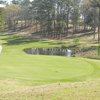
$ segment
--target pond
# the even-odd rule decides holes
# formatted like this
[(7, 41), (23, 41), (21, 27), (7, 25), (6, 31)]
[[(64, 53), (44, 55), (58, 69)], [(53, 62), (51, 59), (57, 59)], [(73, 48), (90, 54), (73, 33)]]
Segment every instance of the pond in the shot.
[(56, 55), (61, 56), (71, 56), (72, 51), (67, 49), (57, 48), (28, 48), (23, 50), (28, 54), (37, 55), (55, 55), (58, 56)]

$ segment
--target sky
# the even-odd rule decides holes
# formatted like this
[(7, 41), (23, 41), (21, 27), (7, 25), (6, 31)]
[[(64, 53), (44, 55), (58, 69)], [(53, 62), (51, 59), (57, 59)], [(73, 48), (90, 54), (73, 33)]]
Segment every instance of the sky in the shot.
[(4, 0), (10, 3), (12, 0)]
[[(4, 0), (7, 1), (9, 3), (13, 0)], [(31, 1), (33, 0), (29, 0)]]

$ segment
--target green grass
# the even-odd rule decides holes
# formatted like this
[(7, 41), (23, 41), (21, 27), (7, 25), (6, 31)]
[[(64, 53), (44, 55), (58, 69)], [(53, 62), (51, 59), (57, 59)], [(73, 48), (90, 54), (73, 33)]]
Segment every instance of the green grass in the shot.
[(7, 79), (14, 79), (26, 81), (30, 81), (30, 83), (35, 82), (48, 82), (71, 81), (78, 81), (84, 79), (84, 78), (89, 76), (94, 73), (95, 67), (90, 64), (87, 62), (83, 60), (85, 59), (75, 58), (58, 57), (40, 56), (27, 56), (29, 55), (23, 56), (18, 55), (14, 56), (7, 56), (5, 55), (0, 57), (0, 78)]
[[(53, 83), (71, 82), (75, 82), (89, 80), (98, 79), (100, 76), (100, 61), (98, 60), (92, 60), (83, 58), (73, 57), (70, 58), (57, 56), (52, 56), (34, 55), (29, 55), (24, 53), (23, 49), (27, 48), (36, 47), (57, 47), (62, 45), (63, 43), (64, 42), (56, 41), (39, 41), (21, 37), (14, 35), (1, 35), (0, 37), (1, 41), (3, 44), (3, 51), (1, 55), (0, 53), (0, 80), (3, 81), (8, 80), (8, 81), (17, 83), (25, 86), (46, 84)], [(0, 85), (0, 92), (2, 93), (1, 91), (5, 92), (5, 87), (9, 92), (9, 87), (11, 92), (12, 90), (11, 86), (8, 85), (11, 85), (7, 83), (8, 86), (1, 84)], [(24, 100), (24, 98), (22, 95), (23, 99), (19, 99), (21, 100)], [(9, 98), (9, 94), (7, 97)], [(56, 99), (52, 99), (52, 100), (56, 100)], [(61, 100), (59, 99), (57, 99), (57, 100)], [(33, 99), (28, 99), (31, 100)], [(19, 86), (18, 88), (20, 88)], [(64, 100), (63, 98), (62, 100)]]
[[(98, 70), (100, 62), (98, 61), (94, 61), (86, 59), (78, 58), (71, 58), (54, 56), (50, 56), (34, 55), (29, 55), (24, 53), (23, 49), (30, 47), (47, 47), (60, 46), (58, 41), (39, 41), (21, 37), (14, 35), (4, 35), (6, 36), (1, 36), (2, 43), (3, 41), (4, 43), (3, 48), (3, 52), (0, 56), (0, 79), (8, 79), (28, 82), (34, 84), (34, 82), (38, 83), (51, 82), (58, 82), (77, 81), (84, 80), (87, 78), (91, 78), (92, 75), (95, 75), (94, 71), (96, 70), (97, 73), (96, 67)], [(90, 63), (92, 62), (93, 64)], [(97, 77), (99, 76), (98, 74)]]

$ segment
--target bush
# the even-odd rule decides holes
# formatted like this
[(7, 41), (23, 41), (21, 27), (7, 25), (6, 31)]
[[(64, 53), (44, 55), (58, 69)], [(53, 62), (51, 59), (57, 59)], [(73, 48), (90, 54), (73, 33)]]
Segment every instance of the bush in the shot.
[(75, 46), (79, 45), (79, 40), (80, 42), (79, 38), (75, 38), (73, 41), (74, 45), (77, 45)]

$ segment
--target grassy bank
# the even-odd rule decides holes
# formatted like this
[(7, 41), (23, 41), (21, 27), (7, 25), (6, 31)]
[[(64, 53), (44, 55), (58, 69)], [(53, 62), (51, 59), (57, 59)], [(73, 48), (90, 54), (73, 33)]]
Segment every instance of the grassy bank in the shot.
[[(78, 92), (82, 93), (82, 98), (87, 92), (87, 90), (92, 90), (92, 87), (90, 87), (90, 83), (87, 82), (88, 85), (87, 88), (83, 88), (85, 87), (84, 82), (79, 83), (82, 81), (97, 80), (100, 76), (100, 62), (99, 60), (95, 60), (77, 57), (73, 57), (67, 58), (69, 57), (51, 56), (35, 55), (31, 55), (25, 54), (24, 50), (25, 48), (38, 47), (57, 47), (62, 46), (63, 42), (51, 40), (35, 40), (24, 37), (24, 38), (19, 36), (13, 35), (0, 35), (0, 40), (3, 44), (3, 51), (0, 55), (0, 90), (1, 100), (13, 100), (17, 98), (19, 100), (41, 100), (41, 98), (44, 100), (65, 100), (68, 95), (74, 96), (72, 94), (76, 93), (75, 98), (77, 94), (78, 96)], [(50, 84), (52, 83), (56, 83), (58, 88), (54, 88), (53, 91), (51, 86), (51, 90), (47, 89), (47, 91), (42, 87), (40, 85), (39, 89), (36, 89), (36, 94), (32, 91), (34, 91), (33, 86), (37, 85)], [(98, 84), (99, 81), (97, 81), (96, 87), (95, 89), (99, 87)], [(75, 82), (79, 82), (75, 86), (74, 84)], [(60, 84), (65, 84), (63, 88), (62, 85), (60, 86)], [(65, 83), (67, 82), (71, 82), (72, 83), (67, 84)], [(38, 91), (42, 89), (43, 91), (41, 92)], [(68, 91), (65, 91), (67, 87)], [(88, 95), (92, 95), (93, 92)], [(95, 96), (98, 95), (98, 91)], [(95, 85), (94, 82), (93, 85)], [(99, 98), (95, 99), (98, 100), (98, 99)]]

